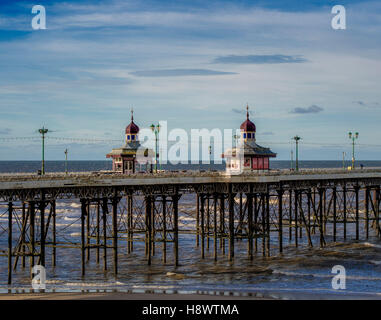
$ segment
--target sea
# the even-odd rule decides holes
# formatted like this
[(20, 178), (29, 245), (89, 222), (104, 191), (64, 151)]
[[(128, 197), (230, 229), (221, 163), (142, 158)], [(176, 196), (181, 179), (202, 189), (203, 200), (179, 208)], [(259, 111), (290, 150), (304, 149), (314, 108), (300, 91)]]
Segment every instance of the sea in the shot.
[[(66, 248), (57, 248), (57, 266), (53, 268), (51, 258), (51, 248), (47, 248), (46, 259), (46, 292), (120, 292), (169, 294), (180, 293), (267, 297), (272, 298), (326, 298), (332, 295), (336, 297), (367, 297), (381, 295), (381, 241), (372, 228), (369, 239), (365, 239), (364, 222), (360, 224), (360, 241), (355, 241), (355, 224), (347, 224), (347, 240), (342, 239), (343, 230), (341, 224), (337, 225), (338, 243), (332, 243), (332, 230), (328, 228), (327, 247), (319, 249), (319, 232), (312, 236), (313, 247), (309, 249), (305, 234), (299, 241), (299, 247), (295, 247), (294, 238), (289, 242), (288, 228), (284, 228), (283, 236), (284, 250), (283, 254), (278, 253), (278, 235), (274, 229), (271, 236), (271, 257), (263, 257), (260, 245), (252, 261), (247, 256), (247, 241), (238, 239), (235, 244), (235, 259), (230, 263), (219, 247), (217, 261), (213, 257), (213, 238), (209, 239), (209, 247), (206, 251), (205, 259), (201, 259), (200, 248), (196, 246), (196, 235), (181, 231), (195, 228), (195, 196), (187, 194), (182, 196), (179, 205), (179, 264), (176, 268), (173, 263), (172, 244), (168, 244), (167, 264), (162, 263), (161, 244), (157, 243), (151, 266), (147, 265), (143, 240), (134, 242), (134, 252), (127, 254), (127, 242), (123, 239), (119, 239), (119, 274), (114, 277), (112, 265), (112, 250), (108, 249), (108, 271), (103, 272), (102, 249), (100, 263), (96, 263), (95, 248), (91, 250), (85, 276), (81, 276), (81, 250), (70, 245), (80, 243), (80, 204), (78, 199), (66, 199), (57, 201), (57, 241), (67, 243)], [(13, 272), (12, 285), (7, 285), (7, 226), (8, 220), (6, 203), (0, 203), (0, 250), (4, 250), (0, 256), (0, 293), (16, 293), (33, 292), (27, 257), (26, 268), (22, 268), (19, 260), (17, 268)], [(41, 163), (37, 161), (0, 161), (0, 172), (5, 173), (28, 172), (33, 173), (40, 169)], [(108, 161), (68, 161), (68, 171), (89, 171), (110, 170), (112, 164)], [(300, 161), (299, 168), (341, 168), (344, 164), (339, 161)], [(167, 170), (223, 170), (223, 165), (200, 165), (162, 166)], [(46, 161), (46, 172), (57, 172), (65, 170), (65, 161)], [(332, 284), (337, 282), (337, 268), (345, 271), (345, 289), (335, 289)], [(271, 161), (272, 168), (286, 169), (290, 167), (290, 161)], [(381, 161), (361, 161), (364, 167), (381, 167)]]

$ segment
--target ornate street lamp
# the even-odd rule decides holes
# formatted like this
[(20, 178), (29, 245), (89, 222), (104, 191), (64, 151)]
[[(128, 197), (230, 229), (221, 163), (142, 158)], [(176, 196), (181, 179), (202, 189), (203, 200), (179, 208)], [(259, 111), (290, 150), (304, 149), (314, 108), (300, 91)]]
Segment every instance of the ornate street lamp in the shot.
[(68, 174), (68, 149), (65, 149), (64, 153), (65, 155), (65, 173)]
[(158, 153), (158, 137), (160, 130), (160, 124), (157, 124), (156, 127), (153, 123), (150, 127), (152, 131), (155, 135), (155, 171), (157, 174)]
[(295, 164), (295, 171), (298, 171), (299, 167), (298, 162), (298, 141), (302, 138), (296, 135), (296, 136), (292, 138), (295, 140), (296, 146)]
[(349, 132), (349, 139), (353, 140), (352, 141), (352, 164), (351, 168), (354, 169), (355, 167), (355, 140), (358, 139), (359, 133), (357, 132), (356, 131), (353, 135), (352, 132)]
[(45, 162), (44, 158), (45, 148), (45, 135), (50, 131), (46, 128), (43, 127), (37, 131), (42, 135), (42, 163), (41, 174), (44, 175), (45, 173)]

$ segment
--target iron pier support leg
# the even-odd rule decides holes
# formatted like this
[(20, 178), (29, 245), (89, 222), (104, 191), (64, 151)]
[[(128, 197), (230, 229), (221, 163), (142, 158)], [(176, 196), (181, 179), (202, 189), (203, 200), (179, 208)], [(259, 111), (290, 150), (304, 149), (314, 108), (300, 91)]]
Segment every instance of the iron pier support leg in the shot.
[(337, 192), (336, 187), (333, 187), (332, 191), (333, 193), (333, 228), (333, 241), (336, 242), (337, 226)]
[(112, 197), (112, 227), (113, 233), (112, 231), (113, 249), (113, 257), (114, 275), (116, 276), (118, 273), (118, 221), (117, 216), (118, 204), (119, 200), (117, 196)]
[(134, 252), (133, 251), (133, 230), (134, 226), (133, 221), (133, 195), (129, 195), (128, 198), (128, 240), (128, 253)]
[(217, 200), (218, 202), (217, 194), (214, 194), (213, 201), (214, 199), (214, 205), (213, 210), (214, 208), (213, 226), (214, 242), (213, 240), (214, 250), (214, 260), (217, 261)]
[(81, 266), (82, 276), (86, 275), (85, 274), (85, 221), (87, 213), (87, 203), (86, 199), (82, 199), (80, 200), (81, 202)]
[(283, 216), (283, 210), (282, 212), (283, 206), (283, 202), (282, 204), (283, 196), (283, 191), (281, 187), (277, 192), (278, 192), (278, 237), (279, 249), (279, 253), (282, 253), (283, 251), (283, 234), (282, 230), (283, 226), (282, 224)]
[(347, 208), (346, 199), (347, 193), (346, 195), (347, 190), (345, 184), (343, 187), (343, 226), (344, 240), (346, 240), (346, 236), (347, 232), (346, 231), (347, 213)]
[(270, 241), (271, 235), (270, 216), (270, 196), (269, 191), (267, 191), (266, 196), (266, 234), (267, 238), (266, 239), (267, 257), (270, 257)]
[(13, 221), (12, 223), (13, 213), (13, 203), (10, 201), (8, 204), (8, 284), (10, 285), (12, 281), (12, 231)]
[(96, 206), (96, 263), (99, 263), (100, 261), (100, 201), (98, 198)]
[(256, 254), (258, 251), (258, 236), (257, 238), (258, 230), (258, 215), (259, 209), (257, 193), (255, 193), (254, 196), (254, 239), (254, 249)]
[(105, 271), (107, 271), (107, 224), (108, 204), (108, 200), (107, 198), (103, 198), (102, 201), (102, 210), (103, 230), (103, 264), (104, 262), (103, 269)]
[(380, 204), (380, 186), (378, 186), (376, 190), (376, 221), (377, 233), (379, 237), (381, 237), (380, 226), (379, 222)]
[(40, 207), (40, 264), (43, 266), (45, 266), (45, 195), (43, 192), (41, 196)]
[(199, 247), (199, 243), (200, 229), (200, 197), (198, 193), (196, 193), (196, 247)]
[(86, 260), (89, 261), (90, 259), (90, 213), (90, 201), (87, 202), (87, 207), (86, 224)]
[[(239, 195), (239, 224), (237, 230), (237, 234), (238, 232), (241, 237), (242, 235), (243, 223), (243, 196), (241, 192)], [(242, 236), (240, 239), (239, 237), (238, 239), (242, 240)]]
[(355, 186), (355, 206), (356, 206), (355, 210), (355, 214), (356, 232), (356, 240), (359, 240), (359, 187), (357, 186)]
[(307, 231), (308, 235), (311, 235), (311, 189), (308, 189), (307, 192), (307, 216), (308, 220), (307, 225)]
[(166, 259), (167, 247), (166, 243), (167, 239), (167, 229), (166, 218), (167, 220), (166, 213), (166, 197), (164, 194), (162, 197), (162, 206), (163, 224), (163, 237), (162, 242), (163, 240), (162, 247), (162, 251), (163, 249), (162, 255), (162, 259), (164, 264), (166, 263)]
[(298, 210), (299, 190), (295, 190), (294, 193), (294, 213), (295, 221), (294, 219), (295, 227), (295, 247), (298, 247)]
[(253, 260), (253, 199), (252, 190), (251, 192), (252, 187), (250, 185), (250, 191), (246, 195), (248, 218), (248, 256), (250, 260)]
[(291, 243), (292, 239), (292, 191), (290, 188), (289, 193), (289, 243)]
[(208, 193), (207, 198), (207, 204), (206, 221), (206, 237), (207, 247), (207, 251), (209, 251), (210, 245), (210, 196)]
[(146, 230), (146, 243), (147, 261), (148, 265), (151, 265), (151, 259), (152, 251), (151, 253), (152, 247), (151, 243), (152, 231), (151, 223), (152, 211), (152, 206), (151, 208), (152, 200), (150, 195), (145, 197), (145, 210)]
[(320, 240), (320, 247), (323, 248), (324, 244), (323, 227), (323, 189), (321, 188), (319, 188), (319, 222)]
[(300, 191), (299, 194), (299, 238), (302, 239), (303, 230), (302, 226), (302, 222), (304, 218), (303, 205), (303, 191)]
[(220, 200), (220, 247), (222, 250), (222, 254), (225, 255), (225, 194), (223, 193), (221, 193)]
[(34, 201), (30, 201), (29, 204), (29, 209), (30, 229), (30, 243), (31, 247), (30, 266), (30, 274), (31, 278), (33, 277), (32, 270), (34, 265), (35, 245), (35, 203)]
[(55, 267), (56, 267), (56, 244), (57, 246), (56, 237), (56, 201), (54, 200), (51, 201), (52, 217), (52, 224), (53, 222), (52, 231), (52, 239), (53, 244), (52, 253), (52, 266)]
[[(25, 236), (26, 228), (24, 228), (21, 241), (22, 241), (22, 268), (25, 268), (26, 264), (25, 254), (26, 248), (25, 243), (26, 239)], [(23, 227), (25, 225), (26, 227), (26, 218), (27, 220), (26, 213), (26, 204), (23, 200), (22, 205), (22, 223)]]
[(263, 192), (261, 195), (262, 208), (261, 212), (262, 226), (262, 256), (265, 257), (266, 255), (266, 208), (265, 195)]
[(204, 239), (205, 235), (204, 230), (204, 221), (205, 201), (204, 194), (200, 194), (201, 205), (200, 209), (201, 219), (201, 258), (204, 259), (205, 255), (205, 243)]
[(176, 193), (173, 197), (172, 202), (173, 200), (173, 204), (174, 224), (174, 265), (177, 267), (179, 264), (178, 243), (178, 218), (178, 205), (179, 195)]
[(232, 192), (232, 186), (233, 185), (229, 184), (229, 193), (228, 197), (229, 205), (229, 252), (228, 257), (229, 261), (233, 261), (234, 255), (234, 200), (234, 195)]
[(367, 185), (365, 192), (365, 223), (366, 235), (366, 239), (370, 238), (369, 237), (369, 199), (370, 191), (368, 186)]
[(151, 251), (151, 255), (154, 256), (155, 254), (155, 237), (156, 239), (155, 232), (156, 234), (155, 225), (155, 213), (156, 207), (155, 209), (156, 203), (155, 204), (156, 198), (156, 196), (151, 196), (151, 223), (150, 221), (151, 229), (151, 247), (152, 247)]

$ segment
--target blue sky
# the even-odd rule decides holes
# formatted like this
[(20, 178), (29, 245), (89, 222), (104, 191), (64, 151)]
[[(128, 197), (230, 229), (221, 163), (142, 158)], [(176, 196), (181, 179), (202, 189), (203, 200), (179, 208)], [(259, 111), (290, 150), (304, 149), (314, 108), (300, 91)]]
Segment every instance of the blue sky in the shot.
[[(122, 145), (124, 128), (129, 123), (131, 106), (135, 111), (135, 120), (142, 128), (160, 120), (167, 120), (169, 128), (205, 128), (236, 129), (243, 120), (246, 103), (250, 104), (251, 116), (257, 127), (257, 143), (271, 147), (280, 159), (290, 159), (291, 137), (297, 134), (302, 137), (300, 159), (321, 159), (341, 160), (343, 150), (349, 155), (351, 149), (347, 131), (359, 131), (358, 159), (381, 159), (381, 148), (379, 123), (381, 118), (381, 3), (377, 1), (209, 1), (116, 1), (0, 1), (0, 160), (25, 159), (40, 159), (40, 144), (36, 130), (43, 125), (52, 130), (51, 137), (65, 137), (73, 140), (47, 140), (46, 159), (57, 160), (64, 158), (63, 149), (69, 148), (69, 158), (75, 160), (93, 159), (102, 160), (111, 148)], [(347, 14), (347, 30), (331, 29), (331, 7), (336, 4), (344, 4)], [(31, 9), (34, 4), (45, 5), (47, 18), (47, 30), (31, 30), (32, 15)], [(14, 137), (33, 137), (37, 139), (14, 140)], [(85, 139), (106, 140), (102, 142), (92, 142)]]

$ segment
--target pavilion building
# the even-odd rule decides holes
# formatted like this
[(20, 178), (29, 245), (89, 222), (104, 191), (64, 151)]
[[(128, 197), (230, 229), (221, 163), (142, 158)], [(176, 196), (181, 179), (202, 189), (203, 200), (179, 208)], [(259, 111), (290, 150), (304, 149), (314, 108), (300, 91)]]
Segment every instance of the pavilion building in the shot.
[(149, 149), (143, 149), (139, 141), (139, 127), (134, 122), (133, 114), (133, 110), (131, 110), (131, 120), (130, 124), (126, 127), (125, 132), (125, 145), (119, 148), (112, 149), (112, 151), (105, 156), (112, 159), (112, 171), (124, 174), (131, 174), (141, 169), (142, 165), (145, 169), (145, 171), (152, 170), (152, 155), (153, 151)]
[(226, 170), (228, 173), (248, 171), (261, 171), (270, 169), (270, 158), (276, 157), (276, 153), (274, 153), (268, 148), (260, 146), (256, 142), (256, 126), (249, 118), (249, 108), (247, 104), (246, 110), (247, 108), (246, 120), (240, 125), (240, 140), (238, 146), (234, 147), (231, 149), (226, 150), (222, 156), (226, 161)]

